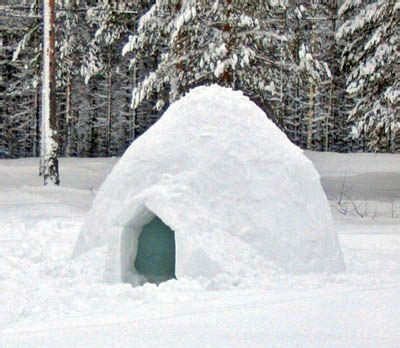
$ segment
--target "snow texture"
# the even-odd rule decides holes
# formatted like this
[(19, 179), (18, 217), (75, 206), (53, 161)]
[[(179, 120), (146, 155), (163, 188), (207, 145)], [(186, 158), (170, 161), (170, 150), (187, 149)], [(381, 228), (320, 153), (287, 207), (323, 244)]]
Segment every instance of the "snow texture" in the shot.
[(156, 215), (175, 232), (176, 246), (176, 278), (213, 278), (222, 274), (254, 278), (259, 275), (278, 270), (293, 272), (341, 271), (344, 267), (340, 246), (332, 225), (331, 213), (316, 170), (300, 149), (293, 145), (253, 102), (239, 92), (213, 85), (209, 87), (198, 87), (170, 107), (160, 120), (131, 146), (117, 164), (100, 189), (91, 211), (87, 217), (74, 251), (74, 257), (93, 248), (108, 245), (109, 250), (106, 262), (106, 281), (123, 281), (140, 285), (141, 279), (132, 265), (135, 259), (138, 238), (142, 227)]

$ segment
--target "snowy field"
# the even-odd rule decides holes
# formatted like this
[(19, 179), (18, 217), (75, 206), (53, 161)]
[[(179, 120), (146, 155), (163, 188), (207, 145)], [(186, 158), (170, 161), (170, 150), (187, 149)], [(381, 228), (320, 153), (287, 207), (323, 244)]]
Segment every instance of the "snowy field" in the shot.
[(71, 261), (70, 256), (85, 215), (88, 211), (98, 188), (118, 159), (61, 159), (62, 187), (44, 188), (37, 174), (37, 159), (11, 160), (0, 160), (0, 347), (263, 347), (400, 347), (400, 155), (310, 153), (306, 155), (314, 162), (330, 202), (345, 259), (347, 269), (345, 273), (335, 275), (313, 274), (298, 276), (276, 273), (253, 284), (244, 284), (238, 280), (236, 287), (222, 278), (203, 282), (186, 279), (164, 283), (158, 287), (151, 285), (135, 288), (125, 284), (107, 284), (102, 281), (103, 264), (88, 266), (98, 259), (98, 253), (106, 253), (100, 248)]

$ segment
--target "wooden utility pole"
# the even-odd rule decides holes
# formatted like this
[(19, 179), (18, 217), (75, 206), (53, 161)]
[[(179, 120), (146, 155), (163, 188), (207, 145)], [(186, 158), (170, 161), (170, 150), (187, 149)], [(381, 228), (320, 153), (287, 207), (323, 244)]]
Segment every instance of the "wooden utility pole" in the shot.
[(55, 0), (43, 0), (43, 52), (42, 95), (43, 100), (42, 107), (42, 142), (43, 150), (42, 169), (44, 180), (44, 185), (51, 184), (59, 185), (60, 181), (59, 177), (58, 158), (58, 144), (57, 127), (56, 104), (56, 82), (55, 75), (56, 71), (55, 50)]

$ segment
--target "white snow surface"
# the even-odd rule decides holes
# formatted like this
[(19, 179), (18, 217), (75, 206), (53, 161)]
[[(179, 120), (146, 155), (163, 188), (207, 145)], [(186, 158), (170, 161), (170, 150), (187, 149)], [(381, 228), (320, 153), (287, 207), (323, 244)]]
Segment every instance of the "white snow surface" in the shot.
[(127, 281), (135, 285), (141, 283), (141, 278), (132, 265), (136, 255), (137, 241), (143, 225), (156, 215), (175, 232), (176, 252), (176, 278), (214, 278), (224, 274), (236, 282), (238, 277), (256, 280), (261, 274), (283, 269), (290, 272), (325, 271), (342, 271), (344, 267), (342, 256), (336, 233), (333, 228), (331, 213), (317, 173), (312, 163), (266, 116), (258, 107), (240, 92), (214, 85), (206, 87), (198, 87), (170, 107), (156, 124), (131, 145), (102, 185), (85, 222), (74, 252), (75, 256), (107, 244), (109, 251), (106, 262), (106, 281)]
[[(43, 180), (38, 175), (38, 159), (0, 160), (0, 348), (27, 347), (31, 348), (190, 347), (316, 347), (398, 348), (400, 340), (400, 155), (354, 154), (339, 154), (306, 152), (319, 172), (335, 218), (334, 228), (338, 232), (346, 265), (346, 271), (337, 274), (311, 273), (297, 275), (279, 272), (267, 275), (259, 282), (242, 282), (239, 276), (235, 284), (223, 276), (210, 280), (172, 280), (157, 286), (150, 284), (135, 288), (127, 284), (110, 284), (103, 281), (104, 264), (99, 263), (108, 252), (104, 247), (97, 248), (71, 261), (70, 257), (85, 216), (100, 185), (118, 159), (60, 159), (62, 187), (43, 187)], [(359, 193), (358, 204), (368, 203), (368, 210), (374, 213), (364, 217), (349, 212), (345, 215), (338, 213), (336, 199), (341, 190), (341, 185), (335, 186), (347, 177), (349, 198), (355, 191)], [(390, 189), (379, 190), (388, 180), (390, 174)]]

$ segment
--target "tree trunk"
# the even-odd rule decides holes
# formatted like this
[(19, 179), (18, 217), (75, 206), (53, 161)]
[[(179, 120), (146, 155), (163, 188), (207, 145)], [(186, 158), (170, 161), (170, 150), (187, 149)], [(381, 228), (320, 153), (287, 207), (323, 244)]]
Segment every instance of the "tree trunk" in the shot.
[[(133, 127), (131, 121), (131, 111), (132, 113), (132, 117), (134, 113), (134, 110), (130, 110), (130, 94), (131, 96), (130, 89), (131, 87), (128, 79), (126, 79), (125, 96), (125, 103), (124, 107), (125, 111), (125, 117), (124, 138), (124, 143), (123, 145), (124, 151), (128, 148), (131, 142), (133, 130)], [(128, 71), (127, 74), (129, 73)]]
[(307, 136), (307, 148), (308, 150), (312, 150), (313, 132), (313, 125), (315, 106), (315, 86), (313, 82), (310, 82), (309, 99), (308, 121), (308, 126), (307, 131), (308, 129)]
[(95, 157), (98, 152), (98, 142), (97, 113), (98, 111), (96, 98), (97, 90), (96, 82), (93, 78), (90, 81), (90, 92), (89, 97), (90, 103), (91, 109), (90, 107), (89, 122), (90, 135), (89, 144), (89, 149), (88, 153), (89, 157)]
[[(34, 128), (35, 135), (33, 141), (33, 156), (37, 157), (41, 157), (41, 152), (40, 147), (41, 149), (40, 140), (41, 136), (40, 132), (41, 126), (40, 101), (40, 94), (41, 90), (40, 79), (40, 64), (35, 64), (34, 74), (37, 79), (35, 89), (34, 101), (35, 115), (35, 130)], [(39, 8), (39, 0), (35, 0), (34, 5), (34, 12), (37, 17), (34, 22), (39, 26), (40, 25)], [(37, 48), (41, 47), (40, 46), (40, 37), (39, 30), (36, 30), (33, 39)], [(39, 168), (39, 172), (42, 170)]]
[(326, 120), (325, 137), (325, 144), (324, 149), (325, 151), (329, 151), (329, 136), (330, 132), (329, 125), (329, 121), (332, 116), (332, 112), (333, 108), (332, 106), (333, 94), (333, 78), (332, 76), (330, 81), (329, 96), (329, 102), (327, 116)]
[(44, 23), (43, 38), (43, 73), (42, 94), (43, 98), (42, 123), (43, 153), (43, 167), (44, 185), (51, 184), (59, 185), (60, 181), (59, 177), (58, 158), (57, 149), (58, 151), (57, 126), (56, 105), (55, 60), (55, 0), (44, 0), (43, 19)]
[(71, 156), (71, 152), (72, 132), (72, 82), (70, 73), (68, 70), (67, 75), (66, 97), (66, 137), (65, 154), (68, 158), (69, 157)]
[[(313, 132), (313, 123), (315, 116), (315, 105), (316, 87), (315, 83), (311, 78), (310, 80), (309, 96), (308, 115), (307, 140), (307, 148), (308, 150), (312, 150)], [(315, 39), (314, 24), (312, 21), (311, 26), (311, 51), (314, 55)]]
[(106, 154), (108, 158), (111, 154), (111, 143), (112, 121), (112, 79), (111, 54), (111, 50), (109, 46), (108, 53), (108, 62), (107, 83), (108, 91), (107, 96), (108, 101), (107, 116), (107, 143)]
[(35, 88), (34, 104), (35, 110), (35, 135), (33, 143), (34, 147), (33, 151), (33, 155), (37, 157), (41, 156), (40, 146), (40, 136), (41, 138), (40, 129), (40, 125), (41, 121), (40, 116), (40, 89), (39, 82)]
[[(135, 108), (131, 108), (133, 109), (132, 116), (130, 139), (130, 143), (132, 142), (136, 139), (137, 133), (136, 135), (137, 123), (137, 109)], [(136, 88), (137, 86), (137, 67), (136, 62), (133, 67), (133, 87)], [(126, 145), (126, 149), (129, 145), (129, 143), (127, 147)]]

